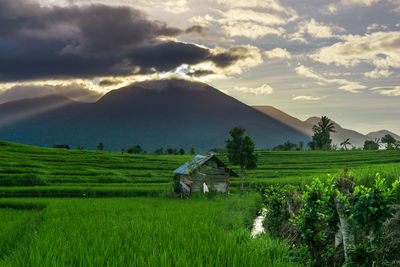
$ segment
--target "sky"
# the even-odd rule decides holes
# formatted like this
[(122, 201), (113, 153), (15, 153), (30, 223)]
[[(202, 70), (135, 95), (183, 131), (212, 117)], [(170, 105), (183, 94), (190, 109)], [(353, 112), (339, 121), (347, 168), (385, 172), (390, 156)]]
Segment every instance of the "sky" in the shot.
[(141, 80), (177, 77), (205, 82), (249, 105), (270, 105), (301, 119), (316, 116), (326, 115), (345, 127), (364, 133), (384, 129), (400, 134), (400, 0), (341, 0), (335, 1), (313, 0), (300, 1), (295, 0), (113, 0), (0, 0), (0, 103), (23, 98), (54, 94), (65, 95), (79, 101), (93, 101), (106, 92)]

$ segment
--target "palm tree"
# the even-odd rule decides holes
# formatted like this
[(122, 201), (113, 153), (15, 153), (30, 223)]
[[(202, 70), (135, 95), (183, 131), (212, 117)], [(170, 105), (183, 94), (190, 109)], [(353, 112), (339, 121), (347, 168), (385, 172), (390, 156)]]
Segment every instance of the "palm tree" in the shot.
[(350, 138), (348, 138), (346, 139), (341, 143), (340, 142), (340, 147), (341, 145), (343, 149), (343, 146), (346, 151), (347, 149), (348, 144), (350, 147), (351, 143), (349, 142)]
[(335, 127), (333, 123), (328, 117), (324, 116), (322, 116), (320, 120), (317, 124), (312, 127), (313, 132), (314, 132), (312, 144), (311, 144), (313, 148), (311, 149), (326, 149), (326, 150), (330, 149), (330, 146), (332, 141), (330, 138), (330, 133), (332, 132), (336, 132)]
[(326, 116), (322, 116), (320, 120), (316, 126), (315, 124), (312, 128), (315, 134), (315, 132), (317, 132), (325, 134), (329, 134), (331, 132), (336, 132), (335, 127), (332, 121)]

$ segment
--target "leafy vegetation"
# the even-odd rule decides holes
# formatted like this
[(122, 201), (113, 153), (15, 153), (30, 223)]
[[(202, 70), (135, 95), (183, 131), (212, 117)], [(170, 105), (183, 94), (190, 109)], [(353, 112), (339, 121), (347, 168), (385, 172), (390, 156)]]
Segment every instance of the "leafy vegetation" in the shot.
[[(374, 184), (370, 187), (362, 185), (354, 185), (354, 175), (345, 171), (323, 181), (316, 179), (303, 189), (284, 186), (267, 188), (264, 195), (268, 213), (265, 221), (269, 231), (274, 235), (286, 239), (292, 246), (300, 261), (306, 260), (311, 266), (337, 266), (341, 262), (348, 266), (381, 266), (386, 265), (391, 266), (399, 260), (398, 256), (393, 255), (390, 251), (395, 250), (400, 241), (400, 239), (392, 240), (393, 247), (389, 248), (382, 241), (392, 237), (389, 225), (398, 220), (395, 216), (396, 212), (392, 205), (399, 204), (400, 177), (389, 185), (384, 178), (377, 175)], [(294, 199), (300, 202), (295, 205)]]
[(255, 145), (254, 141), (247, 135), (243, 136), (246, 130), (240, 127), (234, 127), (230, 132), (232, 139), (226, 140), (226, 144), (227, 154), (229, 160), (232, 164), (239, 165), (240, 169), (240, 190), (243, 190), (244, 170), (255, 169), (257, 164), (257, 155), (254, 153)]

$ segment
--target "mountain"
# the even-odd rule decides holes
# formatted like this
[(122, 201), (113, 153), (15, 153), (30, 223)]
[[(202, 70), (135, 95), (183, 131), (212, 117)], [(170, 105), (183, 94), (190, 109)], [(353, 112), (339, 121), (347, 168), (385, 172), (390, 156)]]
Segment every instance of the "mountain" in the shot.
[(54, 96), (10, 102), (0, 105), (0, 139), (27, 144), (50, 147), (56, 144), (68, 144), (72, 147), (81, 145), (88, 149), (94, 149), (99, 142), (103, 142), (106, 150), (119, 150), (139, 143), (145, 150), (152, 151), (160, 147), (185, 148), (194, 147), (199, 151), (205, 151), (215, 147), (225, 147), (225, 141), (229, 136), (229, 130), (236, 126), (244, 126), (259, 148), (272, 147), (287, 140), (295, 142), (311, 140), (308, 136), (274, 118), (252, 108), (206, 84), (176, 79), (137, 83), (120, 89), (111, 91), (94, 103), (78, 103), (64, 97)]
[[(313, 136), (312, 127), (313, 125), (317, 124), (320, 119), (319, 117), (311, 117), (304, 121), (302, 121), (283, 112), (273, 107), (269, 106), (254, 106), (252, 107), (282, 122), (289, 126), (294, 128), (303, 133), (309, 136)], [(372, 140), (376, 138), (369, 134), (368, 135), (364, 135), (360, 133), (353, 130), (343, 128), (336, 122), (332, 121), (335, 127), (336, 133), (331, 133), (332, 143), (340, 146), (340, 143), (344, 141), (345, 139), (350, 138), (350, 143), (357, 147), (363, 147), (364, 142), (367, 140)], [(386, 131), (381, 131), (378, 133), (385, 132)]]
[(254, 108), (265, 114), (274, 118), (291, 127), (296, 129), (301, 132), (309, 136), (313, 136), (312, 126), (312, 124), (310, 128), (310, 124), (300, 120), (276, 108), (271, 106), (253, 106), (253, 109)]
[(379, 139), (383, 137), (388, 134), (395, 138), (395, 139), (400, 141), (400, 136), (392, 132), (385, 130), (379, 130), (381, 131), (371, 132), (366, 135), (373, 140), (374, 139)]

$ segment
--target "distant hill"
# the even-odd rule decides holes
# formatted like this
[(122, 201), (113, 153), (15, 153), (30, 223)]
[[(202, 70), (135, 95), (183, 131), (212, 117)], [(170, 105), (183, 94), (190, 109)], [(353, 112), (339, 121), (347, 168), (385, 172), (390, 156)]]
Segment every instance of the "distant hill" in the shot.
[(379, 138), (379, 139), (388, 134), (394, 137), (395, 139), (400, 141), (400, 136), (392, 132), (385, 130), (379, 130), (381, 131), (372, 132), (368, 133), (367, 136), (373, 139), (378, 138)]
[[(302, 121), (282, 111), (271, 106), (254, 106), (252, 107), (288, 125), (309, 136), (313, 136), (312, 127), (313, 125), (317, 124), (320, 118), (318, 117), (311, 117), (304, 121)], [(332, 140), (332, 144), (341, 145), (339, 144), (349, 137), (351, 144), (357, 147), (362, 147), (366, 139), (367, 140), (372, 140), (376, 138), (380, 138), (387, 134), (391, 134), (395, 139), (400, 140), (400, 136), (385, 130), (377, 132), (369, 133), (368, 135), (364, 135), (356, 131), (348, 129), (343, 128), (337, 123), (333, 121), (335, 127), (336, 133), (331, 133)]]
[(205, 151), (215, 147), (225, 147), (225, 141), (229, 136), (229, 130), (236, 126), (243, 126), (248, 130), (248, 134), (255, 140), (258, 148), (272, 147), (287, 140), (294, 142), (309, 141), (309, 137), (303, 133), (270, 116), (256, 110), (204, 83), (192, 82), (176, 79), (144, 82), (139, 83), (109, 92), (95, 103), (78, 103), (61, 96), (53, 96), (10, 102), (0, 105), (0, 140), (6, 140), (26, 144), (50, 147), (56, 144), (67, 144), (71, 147), (81, 145), (88, 149), (94, 149), (99, 142), (103, 142), (106, 150), (112, 150), (116, 151), (139, 143), (146, 151), (152, 151), (160, 147), (184, 148), (195, 147), (197, 151)]

